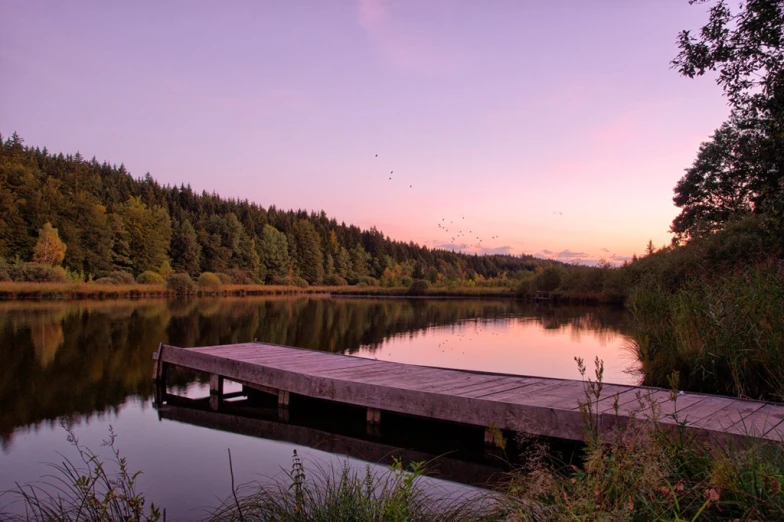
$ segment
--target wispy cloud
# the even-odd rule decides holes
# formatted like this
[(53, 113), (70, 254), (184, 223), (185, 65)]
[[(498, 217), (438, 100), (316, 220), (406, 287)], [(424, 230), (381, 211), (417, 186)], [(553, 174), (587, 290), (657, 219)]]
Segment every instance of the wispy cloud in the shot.
[(602, 248), (600, 249), (604, 252), (611, 253), (609, 252), (611, 251), (606, 248)]
[(465, 243), (458, 244), (452, 243), (441, 243), (436, 245), (432, 248), (448, 250), (453, 250), (457, 251), (466, 249), (470, 246)]
[(477, 253), (481, 254), (490, 255), (508, 255), (512, 254), (512, 246), (501, 246), (503, 247), (487, 248), (480, 248)]
[(584, 252), (575, 252), (567, 249), (557, 253), (555, 257), (559, 259), (578, 259), (585, 258), (589, 256), (589, 254)]
[(614, 261), (622, 262), (627, 261), (631, 261), (633, 257), (629, 256), (623, 256), (615, 254), (609, 257)]
[[(444, 43), (439, 41), (431, 34), (416, 30), (409, 24), (404, 26), (392, 13), (392, 3), (385, 0), (358, 0), (357, 22), (366, 33), (385, 61), (393, 67), (403, 72), (430, 75), (435, 75), (458, 70), (466, 59), (464, 54), (448, 48)], [(420, 8), (426, 4), (416, 4)]]

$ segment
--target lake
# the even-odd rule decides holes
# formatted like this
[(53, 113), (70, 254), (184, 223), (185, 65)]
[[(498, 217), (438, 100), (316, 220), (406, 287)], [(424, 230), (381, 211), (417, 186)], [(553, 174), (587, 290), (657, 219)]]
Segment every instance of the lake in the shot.
[[(259, 341), (407, 363), (562, 378), (579, 378), (573, 357), (580, 356), (590, 363), (597, 356), (605, 361), (605, 382), (637, 384), (636, 362), (629, 351), (629, 316), (624, 310), (596, 307), (550, 307), (511, 300), (360, 298), (310, 296), (127, 300), (76, 302), (1, 302), (0, 312), (0, 492), (37, 479), (51, 471), (46, 464), (76, 457), (61, 422), (66, 419), (81, 443), (104, 456), (101, 441), (108, 437), (110, 425), (117, 434), (117, 446), (132, 468), (144, 471), (139, 483), (150, 500), (167, 508), (168, 520), (195, 519), (231, 493), (227, 449), (231, 449), (235, 479), (239, 483), (276, 477), (289, 468), (294, 448), (316, 466), (340, 464), (345, 457), (333, 457), (327, 449), (358, 458), (356, 428), (342, 413), (315, 405), (311, 411), (292, 411), (288, 423), (267, 419), (238, 421), (245, 428), (230, 431), (208, 419), (162, 414), (153, 407), (152, 354), (160, 342), (184, 347)], [(372, 441), (361, 456), (401, 446), (441, 454), (450, 435), (436, 426), (421, 426), (412, 421), (383, 441)], [(174, 376), (177, 394), (203, 398), (210, 392), (203, 377), (182, 372)], [(450, 469), (457, 476), (471, 476), (473, 468), (456, 464)], [(445, 483), (450, 492), (461, 490)]]

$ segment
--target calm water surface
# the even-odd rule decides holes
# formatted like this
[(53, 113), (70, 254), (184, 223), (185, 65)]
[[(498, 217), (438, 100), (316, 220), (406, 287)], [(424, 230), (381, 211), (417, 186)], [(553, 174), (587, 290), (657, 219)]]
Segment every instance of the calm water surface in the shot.
[[(231, 449), (236, 480), (241, 483), (278, 476), (290, 467), (292, 450), (297, 448), (306, 460), (325, 466), (343, 462), (325, 451), (309, 448), (303, 438), (316, 440), (320, 431), (269, 424), (278, 436), (251, 436), (169, 419), (152, 407), (151, 355), (160, 342), (181, 346), (191, 346), (262, 341), (399, 362), (552, 377), (578, 378), (573, 357), (605, 360), (607, 382), (634, 384), (639, 379), (628, 371), (636, 367), (627, 347), (628, 317), (624, 311), (604, 308), (547, 308), (506, 300), (329, 298), (325, 297), (247, 298), (0, 303), (0, 492), (37, 479), (49, 471), (46, 464), (75, 456), (60, 422), (67, 418), (81, 442), (98, 453), (111, 425), (118, 434), (117, 445), (134, 469), (144, 470), (140, 485), (154, 503), (165, 506), (170, 520), (187, 520), (204, 516), (204, 509), (230, 494), (227, 448)], [(203, 378), (188, 374), (176, 374), (178, 393), (193, 397), (209, 394)], [(428, 429), (410, 428), (424, 438)], [(338, 414), (331, 424), (343, 422)]]

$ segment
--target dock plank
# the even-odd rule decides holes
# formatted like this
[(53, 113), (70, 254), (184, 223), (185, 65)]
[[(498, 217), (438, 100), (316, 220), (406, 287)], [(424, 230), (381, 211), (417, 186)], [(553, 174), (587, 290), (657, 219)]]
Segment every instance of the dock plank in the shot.
[[(259, 343), (187, 348), (161, 345), (160, 364), (170, 364), (208, 373), (253, 386), (375, 409), (485, 427), (492, 425), (501, 429), (521, 431), (533, 434), (576, 440), (583, 439), (583, 421), (578, 404), (585, 399), (585, 383), (581, 381), (428, 367)], [(784, 430), (784, 405), (698, 394), (685, 394), (672, 403), (669, 390), (610, 384), (605, 384), (597, 406), (603, 430), (633, 418), (648, 419), (654, 417), (662, 424), (674, 424), (673, 413), (677, 407), (678, 419), (686, 421), (687, 428), (703, 433), (748, 437), (753, 433), (769, 440), (781, 441)], [(614, 407), (616, 393), (619, 399), (617, 413)]]

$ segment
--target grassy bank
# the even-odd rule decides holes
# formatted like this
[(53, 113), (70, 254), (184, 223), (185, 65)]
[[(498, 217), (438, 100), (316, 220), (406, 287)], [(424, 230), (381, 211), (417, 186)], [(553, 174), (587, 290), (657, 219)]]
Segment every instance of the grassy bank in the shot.
[[(120, 284), (85, 282), (0, 282), (0, 300), (17, 300), (32, 299), (45, 300), (68, 299), (99, 299), (169, 297), (180, 295), (256, 296), (329, 294), (339, 296), (416, 297), (517, 298), (533, 300), (536, 292), (522, 292), (518, 289), (509, 287), (451, 285), (447, 286), (432, 286), (422, 290), (414, 290), (404, 287), (366, 286), (347, 285), (343, 286), (310, 286), (242, 284), (225, 284), (215, 288), (196, 289), (185, 293), (170, 288), (163, 284)], [(600, 292), (558, 290), (547, 293), (551, 304), (598, 304), (622, 306), (626, 295)]]
[(176, 291), (163, 284), (110, 284), (87, 282), (40, 283), (28, 282), (0, 282), (0, 300), (33, 299), (101, 299), (159, 297), (170, 297), (181, 295), (261, 296), (268, 295), (321, 294), (371, 296), (397, 296), (401, 297), (413, 295), (431, 297), (514, 297), (515, 293), (509, 287), (433, 287), (414, 293), (408, 288), (403, 287), (361, 286), (313, 286), (303, 287), (287, 285), (227, 284), (216, 288), (198, 289), (184, 293)]

